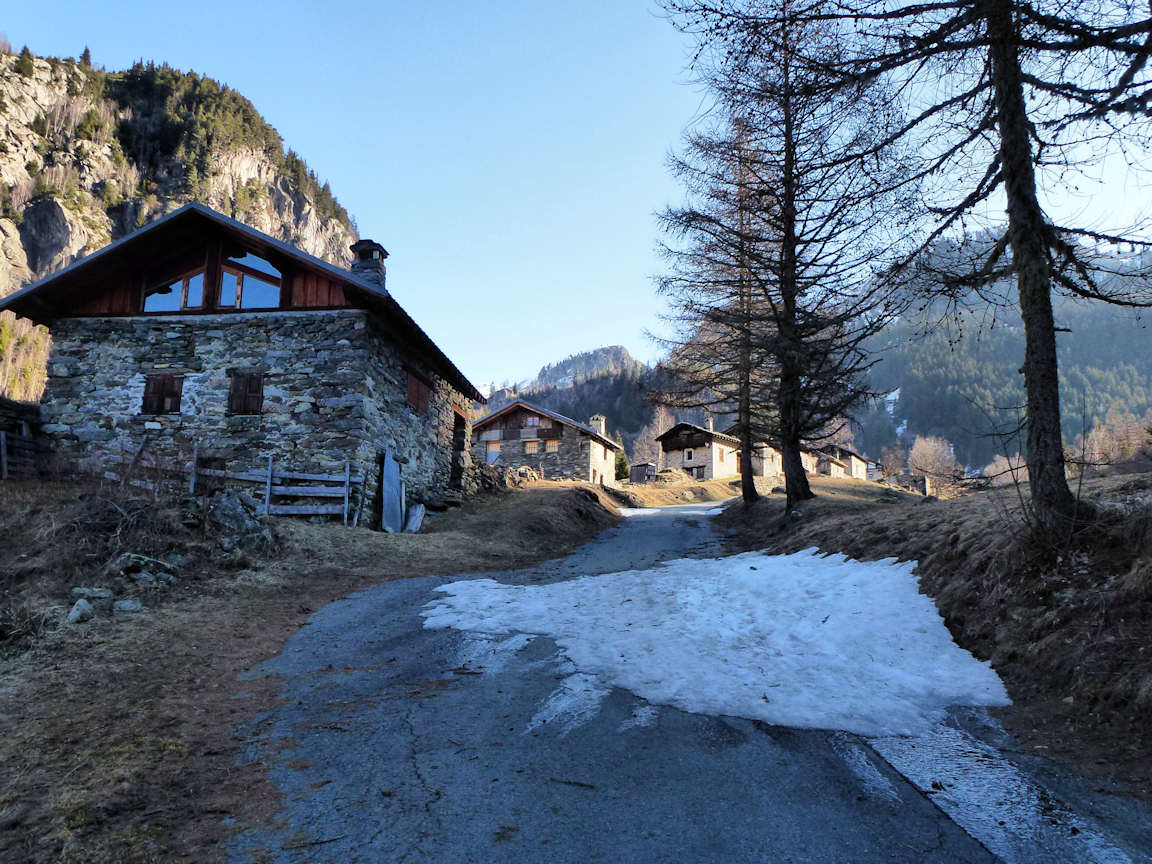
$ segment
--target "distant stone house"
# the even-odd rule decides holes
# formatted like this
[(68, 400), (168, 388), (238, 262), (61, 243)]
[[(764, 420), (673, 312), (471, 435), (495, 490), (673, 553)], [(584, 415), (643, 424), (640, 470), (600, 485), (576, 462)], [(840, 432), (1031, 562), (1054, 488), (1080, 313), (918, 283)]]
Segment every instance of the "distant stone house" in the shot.
[(739, 440), (731, 435), (715, 431), (712, 418), (708, 418), (707, 428), (688, 423), (678, 423), (655, 439), (661, 445), (665, 467), (670, 469), (681, 468), (697, 480), (704, 480), (733, 477), (739, 474), (738, 452)]
[(192, 203), (0, 301), (0, 307), (50, 327), (53, 343), (41, 405), (42, 431), (60, 461), (80, 470), (100, 471), (144, 447), (154, 459), (185, 465), (195, 445), (201, 456), (240, 470), (264, 467), (271, 456), (283, 470), (340, 469), (348, 462), (352, 472), (366, 476), (371, 500), (379, 455), (389, 446), (401, 462), (410, 499), (423, 500), (467, 480), (473, 403), (484, 398), (385, 289), (384, 248), (368, 239), (356, 242), (351, 272), (316, 258), (201, 205)]
[(844, 464), (845, 476), (855, 479), (865, 480), (869, 479), (868, 464), (867, 459), (850, 449), (841, 445), (829, 445), (822, 448), (824, 453)]
[(606, 417), (595, 414), (587, 425), (549, 410), (518, 400), (474, 423), (472, 453), (476, 462), (515, 468), (529, 467), (547, 479), (576, 479), (610, 486), (615, 485), (615, 469), (616, 453), (622, 447), (606, 436)]
[(822, 453), (817, 456), (817, 474), (828, 476), (834, 479), (844, 479), (847, 475), (847, 467), (845, 463), (840, 460), (826, 454)]

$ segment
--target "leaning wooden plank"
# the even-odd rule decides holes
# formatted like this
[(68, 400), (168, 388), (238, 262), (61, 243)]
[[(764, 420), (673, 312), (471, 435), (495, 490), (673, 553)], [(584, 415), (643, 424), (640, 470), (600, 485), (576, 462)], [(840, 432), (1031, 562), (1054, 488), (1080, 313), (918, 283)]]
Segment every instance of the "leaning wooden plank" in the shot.
[(269, 455), (268, 464), (264, 508), (265, 515), (269, 514), (270, 510), (273, 480), (273, 456)]
[(351, 486), (350, 481), (350, 462), (346, 460), (345, 465), (343, 493), (343, 524), (347, 527), (349, 514), (349, 494)]
[(408, 514), (404, 530), (405, 533), (419, 533), (425, 514), (425, 505), (421, 503), (417, 503), (408, 508)]
[(0, 480), (7, 480), (9, 471), (8, 466), (8, 458), (7, 435), (6, 431), (0, 430)]
[(342, 505), (329, 505), (303, 504), (297, 505), (286, 505), (272, 504), (269, 511), (271, 515), (340, 515), (343, 511)]
[(191, 466), (189, 474), (189, 482), (188, 491), (191, 496), (195, 494), (197, 474), (198, 458), (198, 442), (194, 444)]
[(343, 487), (307, 486), (286, 486), (272, 485), (270, 494), (278, 496), (320, 497), (342, 498), (345, 493)]

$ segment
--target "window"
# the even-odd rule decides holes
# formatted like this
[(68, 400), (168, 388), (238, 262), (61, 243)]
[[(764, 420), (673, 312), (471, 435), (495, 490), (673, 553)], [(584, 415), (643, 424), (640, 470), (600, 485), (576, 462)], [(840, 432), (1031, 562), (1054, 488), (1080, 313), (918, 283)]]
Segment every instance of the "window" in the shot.
[(263, 373), (253, 372), (232, 372), (228, 405), (228, 413), (234, 415), (250, 415), (262, 413), (263, 395)]
[(524, 427), (540, 427), (540, 417), (532, 415), (529, 415), (525, 417)]
[(527, 454), (534, 454), (539, 452), (539, 440), (528, 440), (524, 442), (524, 452)]
[(547, 439), (545, 443), (545, 449), (547, 453), (557, 453), (559, 449), (559, 443), (558, 439)]
[(407, 377), (407, 401), (415, 413), (426, 413), (429, 405), (430, 389), (429, 384), (409, 371)]
[(684, 450), (684, 459), (685, 463), (692, 461), (693, 457), (693, 450), (689, 449)]
[(146, 380), (141, 413), (150, 415), (171, 414), (180, 414), (180, 408), (183, 378), (172, 374), (154, 374), (147, 376)]
[(144, 312), (171, 312), (202, 307), (204, 296), (204, 270), (201, 268), (176, 279), (165, 282), (146, 291), (144, 298)]
[(221, 281), (220, 306), (241, 309), (258, 309), (279, 308), (281, 280), (279, 271), (263, 259), (251, 254), (232, 256), (224, 263)]
[(726, 451), (722, 448), (718, 448), (719, 456), (719, 462), (723, 463), (725, 461), (725, 457)]

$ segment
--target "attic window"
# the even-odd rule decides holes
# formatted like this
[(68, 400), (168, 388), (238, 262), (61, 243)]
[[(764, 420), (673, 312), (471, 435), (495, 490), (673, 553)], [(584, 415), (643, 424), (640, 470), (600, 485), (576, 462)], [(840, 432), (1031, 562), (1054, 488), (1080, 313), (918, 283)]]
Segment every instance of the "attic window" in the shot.
[(197, 309), (203, 307), (204, 291), (204, 269), (200, 268), (176, 279), (165, 282), (146, 291), (144, 299), (144, 312), (171, 312), (189, 309)]
[(225, 262), (221, 276), (220, 307), (246, 309), (274, 309), (280, 307), (281, 275), (272, 265), (263, 259), (251, 254), (247, 254), (242, 257), (232, 257)]
[(172, 374), (153, 374), (146, 377), (145, 389), (142, 404), (141, 413), (150, 415), (171, 414), (179, 414), (181, 401), (183, 378)]
[(536, 427), (540, 426), (540, 417), (533, 415), (529, 415), (525, 417), (524, 426), (527, 427)]
[(234, 372), (231, 375), (228, 409), (229, 415), (257, 415), (262, 413), (263, 395), (263, 373), (255, 372)]

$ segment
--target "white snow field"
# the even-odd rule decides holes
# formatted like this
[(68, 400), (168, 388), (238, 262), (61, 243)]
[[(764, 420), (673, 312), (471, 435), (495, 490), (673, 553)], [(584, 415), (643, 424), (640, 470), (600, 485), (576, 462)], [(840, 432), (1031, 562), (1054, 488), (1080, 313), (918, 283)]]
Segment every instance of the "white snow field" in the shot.
[(551, 637), (581, 675), (584, 693), (620, 686), (652, 703), (704, 714), (738, 716), (786, 726), (843, 730), (867, 736), (918, 735), (929, 731), (951, 705), (990, 706), (1010, 704), (996, 672), (954, 644), (931, 600), (918, 592), (912, 563), (860, 562), (809, 550), (784, 556), (750, 553), (717, 559), (674, 560), (651, 570), (615, 573), (538, 586), (512, 586), (485, 579), (454, 582), (437, 589), (447, 595), (424, 608), (425, 629), (449, 627), (485, 635), (526, 634)]

